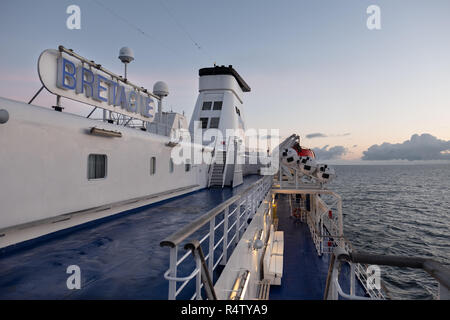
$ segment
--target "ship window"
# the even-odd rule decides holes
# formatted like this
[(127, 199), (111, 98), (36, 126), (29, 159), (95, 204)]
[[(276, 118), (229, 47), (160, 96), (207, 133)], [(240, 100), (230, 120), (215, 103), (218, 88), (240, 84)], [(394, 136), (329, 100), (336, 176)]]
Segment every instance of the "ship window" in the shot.
[(212, 119), (211, 117), (210, 124), (209, 128), (217, 128), (219, 127), (219, 123), (220, 119), (219, 117), (213, 117)]
[(208, 118), (200, 118), (200, 120), (202, 124), (202, 129), (206, 129), (208, 126)]
[(211, 110), (212, 104), (212, 102), (210, 101), (206, 101), (204, 102), (203, 103), (202, 110)]
[(101, 179), (106, 177), (107, 156), (102, 154), (90, 154), (88, 158), (88, 179)]
[(150, 162), (150, 175), (154, 175), (156, 172), (156, 157), (151, 157)]
[(170, 158), (169, 163), (169, 172), (172, 173), (174, 172), (174, 163), (172, 158)]
[(213, 106), (213, 110), (222, 110), (222, 101), (215, 101)]
[(186, 163), (185, 166), (185, 171), (188, 172), (191, 170), (191, 164), (190, 163)]

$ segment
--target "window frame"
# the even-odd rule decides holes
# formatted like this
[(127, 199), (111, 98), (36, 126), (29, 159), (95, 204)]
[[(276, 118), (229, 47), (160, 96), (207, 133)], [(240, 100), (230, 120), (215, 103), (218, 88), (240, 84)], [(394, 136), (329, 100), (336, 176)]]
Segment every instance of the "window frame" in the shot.
[[(199, 119), (201, 123), (201, 129), (207, 129), (210, 121), (208, 120), (211, 118), (207, 117), (200, 117), (200, 119)], [(206, 119), (206, 122), (203, 122), (202, 119)]]
[[(214, 101), (213, 103), (212, 110), (215, 111), (221, 111), (223, 106), (223, 101)], [(216, 104), (219, 104), (220, 102), (220, 107), (216, 107)]]
[(157, 175), (156, 174), (156, 158), (157, 157), (153, 156), (151, 157), (150, 158), (150, 171), (149, 171), (151, 176)]
[[(87, 177), (88, 181), (90, 181), (103, 180), (107, 178), (108, 174), (108, 158), (107, 154), (93, 153), (92, 153), (88, 155), (87, 164)], [(90, 175), (90, 160), (91, 156), (102, 156), (104, 159), (104, 176), (102, 177), (95, 177), (91, 178)], [(94, 170), (97, 171), (95, 170), (96, 164), (96, 160), (94, 160)]]
[[(213, 105), (213, 101), (203, 101), (202, 105), (202, 109), (200, 110), (204, 111), (208, 111), (212, 110)], [(209, 102), (209, 108), (205, 108), (205, 105), (208, 104)]]
[[(220, 121), (220, 117), (211, 117), (209, 123), (209, 128), (212, 129), (218, 129), (219, 127)], [(212, 127), (211, 124), (213, 123), (213, 119), (217, 119), (217, 126)]]
[(170, 174), (174, 173), (174, 171), (175, 167), (174, 162), (172, 157), (170, 157), (169, 160), (169, 173), (172, 173)]

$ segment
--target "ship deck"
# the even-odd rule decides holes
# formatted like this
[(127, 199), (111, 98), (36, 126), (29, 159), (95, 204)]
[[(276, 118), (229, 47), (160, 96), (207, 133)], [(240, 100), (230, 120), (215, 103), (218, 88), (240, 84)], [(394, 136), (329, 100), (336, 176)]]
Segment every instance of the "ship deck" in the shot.
[[(322, 300), (324, 297), (324, 293), (330, 260), (330, 254), (325, 254), (319, 257), (318, 255), (307, 224), (295, 222), (290, 218), (290, 211), (288, 199), (287, 195), (279, 195), (277, 204), (278, 230), (284, 232), (283, 278), (280, 286), (272, 285), (270, 288), (269, 298), (272, 300)], [(345, 264), (341, 271), (340, 284), (345, 292), (349, 292), (349, 268)], [(356, 291), (358, 295), (364, 296), (364, 289), (358, 281), (356, 283)]]
[[(249, 176), (244, 179), (244, 183), (237, 188), (213, 189), (205, 189), (133, 210), (128, 214), (122, 214), (115, 218), (100, 221), (83, 228), (77, 228), (42, 239), (37, 239), (13, 250), (7, 250), (0, 254), (0, 299), (168, 299), (168, 283), (162, 275), (168, 269), (169, 257), (169, 249), (160, 247), (160, 241), (199, 216), (241, 191), (260, 178), (260, 176)], [(66, 272), (69, 265), (78, 265), (81, 271), (81, 290), (68, 290), (66, 283), (69, 276)]]

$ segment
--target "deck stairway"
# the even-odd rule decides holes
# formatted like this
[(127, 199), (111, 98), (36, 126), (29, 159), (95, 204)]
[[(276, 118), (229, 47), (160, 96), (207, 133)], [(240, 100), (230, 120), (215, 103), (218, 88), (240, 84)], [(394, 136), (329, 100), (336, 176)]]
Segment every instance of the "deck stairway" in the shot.
[(217, 153), (211, 165), (211, 171), (209, 179), (209, 187), (218, 187), (222, 188), (223, 186), (224, 173), (226, 158), (226, 151), (216, 151)]

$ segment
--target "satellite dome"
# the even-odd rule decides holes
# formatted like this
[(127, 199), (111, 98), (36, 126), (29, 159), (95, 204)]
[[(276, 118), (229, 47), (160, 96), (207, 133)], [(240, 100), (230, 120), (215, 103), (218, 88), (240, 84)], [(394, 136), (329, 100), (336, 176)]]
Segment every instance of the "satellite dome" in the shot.
[(169, 92), (168, 86), (165, 82), (161, 81), (159, 81), (155, 83), (153, 87), (153, 93), (157, 96), (161, 97), (165, 97), (168, 96)]
[(0, 124), (4, 124), (4, 123), (8, 122), (9, 118), (9, 114), (7, 110), (1, 109), (0, 112)]
[(134, 54), (132, 50), (128, 47), (122, 47), (119, 52), (119, 59), (124, 63), (129, 63), (134, 60)]

